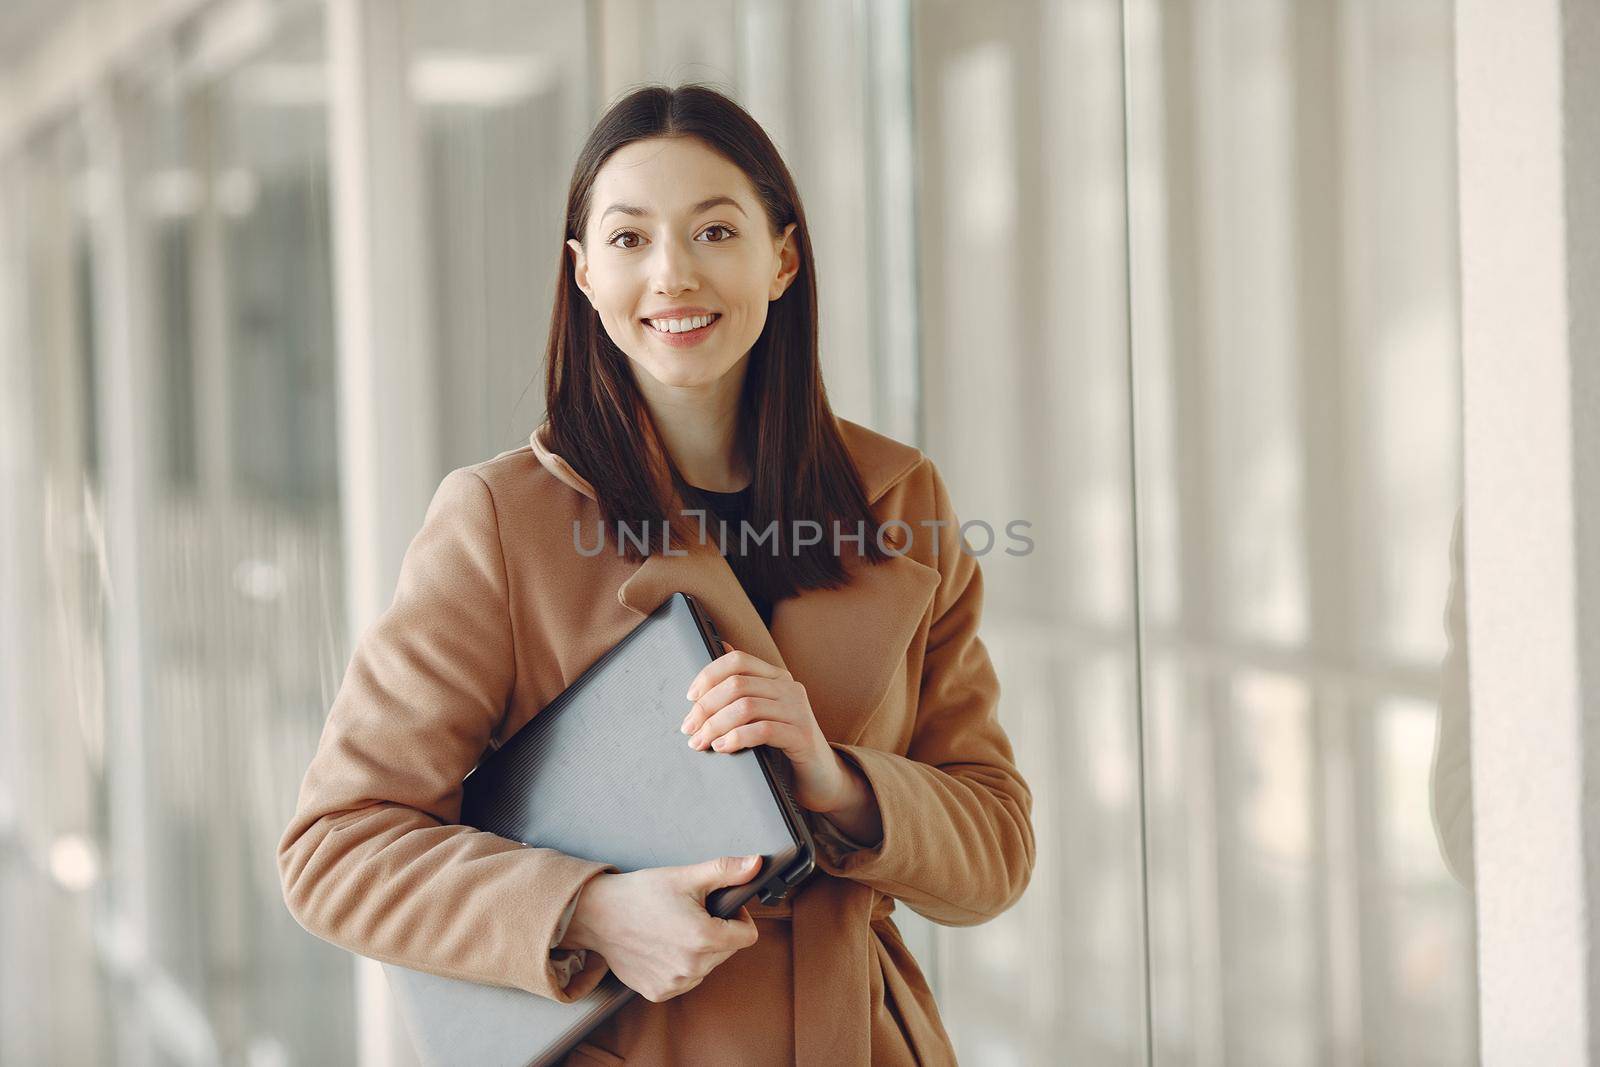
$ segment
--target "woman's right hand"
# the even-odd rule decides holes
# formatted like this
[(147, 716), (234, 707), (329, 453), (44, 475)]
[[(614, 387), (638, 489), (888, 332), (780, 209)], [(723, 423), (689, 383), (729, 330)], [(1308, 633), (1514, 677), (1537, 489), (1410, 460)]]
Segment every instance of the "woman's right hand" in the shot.
[(652, 1002), (663, 1002), (697, 987), (711, 971), (735, 952), (756, 943), (756, 924), (744, 907), (737, 919), (717, 919), (706, 911), (706, 897), (713, 889), (745, 883), (761, 868), (760, 856), (748, 857), (722, 857), (687, 866), (648, 868), (626, 873), (598, 875), (584, 885), (560, 948), (582, 948), (599, 953), (612, 972), (626, 985)]

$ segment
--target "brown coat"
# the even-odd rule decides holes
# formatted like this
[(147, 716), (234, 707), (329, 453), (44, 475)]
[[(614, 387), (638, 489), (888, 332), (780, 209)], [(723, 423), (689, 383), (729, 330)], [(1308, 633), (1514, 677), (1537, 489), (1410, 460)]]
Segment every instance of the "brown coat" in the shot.
[(597, 953), (562, 987), (549, 953), (564, 909), (591, 877), (612, 867), (458, 826), (461, 780), (490, 744), (505, 740), (675, 590), (700, 598), (731, 645), (789, 670), (804, 686), (825, 737), (865, 774), (879, 805), (885, 838), (873, 848), (850, 852), (820, 839), (817, 872), (781, 905), (750, 904), (760, 939), (713, 970), (696, 989), (660, 1004), (637, 997), (574, 1052), (567, 1063), (802, 1065), (948, 1063), (955, 1058), (929, 988), (890, 916), (897, 900), (941, 925), (968, 926), (989, 920), (1015, 903), (1030, 880), (1035, 856), (1030, 793), (997, 716), (999, 682), (978, 631), (983, 589), (978, 559), (958, 548), (955, 512), (935, 464), (918, 450), (841, 418), (838, 422), (878, 520), (909, 522), (889, 549), (905, 553), (876, 566), (854, 564), (846, 588), (808, 591), (776, 603), (770, 633), (719, 553), (714, 535), (682, 556), (651, 555), (641, 566), (618, 556), (613, 535), (600, 555), (584, 558), (573, 547), (574, 519), (592, 547), (600, 516), (591, 485), (545, 446), (542, 426), (526, 446), (446, 476), (405, 556), (393, 604), (358, 642), (278, 851), (285, 901), (298, 922), (322, 938), (369, 957), (450, 976), (514, 986), (564, 1002), (589, 993), (606, 969)]

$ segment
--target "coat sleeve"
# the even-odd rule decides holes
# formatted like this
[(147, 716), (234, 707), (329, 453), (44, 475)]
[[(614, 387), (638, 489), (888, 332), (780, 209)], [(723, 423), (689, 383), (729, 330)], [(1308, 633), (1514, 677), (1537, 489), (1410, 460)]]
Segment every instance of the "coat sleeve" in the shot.
[(860, 881), (900, 900), (934, 922), (951, 926), (976, 925), (997, 916), (1017, 901), (1030, 880), (1035, 858), (1031, 791), (1015, 766), (1012, 747), (998, 720), (999, 680), (978, 632), (984, 590), (978, 560), (961, 549), (959, 522), (941, 477), (930, 461), (934, 516), (946, 523), (935, 531), (939, 539), (937, 566), (940, 574), (922, 669), (920, 694), (912, 738), (906, 756), (866, 746), (831, 743), (834, 749), (860, 769), (872, 789), (881, 817), (884, 837), (872, 847), (846, 850), (851, 843), (816, 817), (817, 866), (830, 874)]
[(295, 813), (277, 847), (283, 897), (292, 914), (309, 932), (361, 955), (441, 975), (518, 988), (564, 1003), (583, 997), (605, 976), (603, 957), (550, 950), (562, 937), (568, 909), (589, 879), (616, 868), (459, 825), (462, 779), (476, 765), (503, 716), (517, 679), (507, 577), (493, 498), (485, 481), (468, 468), (443, 479), (404, 558), (393, 603), (361, 637), (331, 708), (317, 750), (303, 781)]

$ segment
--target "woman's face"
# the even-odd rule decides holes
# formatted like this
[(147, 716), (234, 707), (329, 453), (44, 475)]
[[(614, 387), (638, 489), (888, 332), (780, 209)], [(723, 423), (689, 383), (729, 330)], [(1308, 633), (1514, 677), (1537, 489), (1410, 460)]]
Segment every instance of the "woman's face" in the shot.
[(737, 166), (693, 138), (675, 137), (637, 141), (615, 152), (598, 171), (592, 193), (592, 208), (583, 241), (568, 240), (575, 256), (574, 279), (596, 310), (607, 334), (630, 359), (642, 389), (653, 392), (645, 375), (666, 387), (691, 388), (716, 385), (733, 370), (742, 381), (743, 361), (764, 328), (769, 303), (782, 295), (799, 269), (792, 222), (775, 238), (752, 185)]

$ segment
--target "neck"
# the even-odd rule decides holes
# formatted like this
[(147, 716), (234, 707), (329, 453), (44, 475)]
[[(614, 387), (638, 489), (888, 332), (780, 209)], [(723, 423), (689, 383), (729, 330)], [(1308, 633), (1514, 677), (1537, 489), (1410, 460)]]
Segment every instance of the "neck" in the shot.
[(732, 492), (746, 487), (753, 475), (737, 444), (738, 404), (743, 382), (744, 360), (735, 371), (708, 385), (691, 387), (665, 387), (653, 380), (639, 381), (658, 436), (682, 476), (690, 485), (714, 491)]

